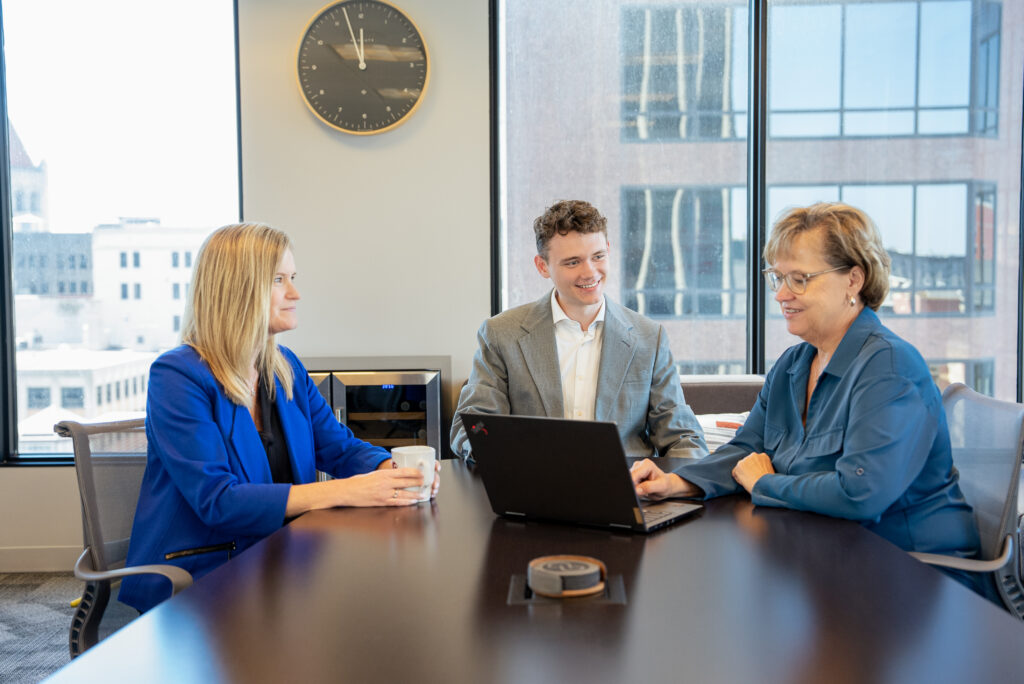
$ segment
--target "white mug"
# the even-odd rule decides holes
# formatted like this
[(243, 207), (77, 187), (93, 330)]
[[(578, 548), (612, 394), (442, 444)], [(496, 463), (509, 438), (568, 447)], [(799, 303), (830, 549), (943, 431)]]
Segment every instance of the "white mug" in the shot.
[(419, 502), (428, 501), (431, 496), (431, 491), (435, 474), (435, 451), (433, 447), (421, 445), (394, 447), (391, 451), (391, 456), (397, 467), (402, 468), (410, 467), (418, 469), (423, 477), (423, 485), (419, 487), (406, 487), (405, 490), (419, 493)]

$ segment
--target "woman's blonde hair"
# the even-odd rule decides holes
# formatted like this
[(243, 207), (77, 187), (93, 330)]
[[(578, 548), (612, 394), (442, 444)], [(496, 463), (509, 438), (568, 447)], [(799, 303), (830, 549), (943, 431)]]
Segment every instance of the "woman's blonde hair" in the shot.
[(248, 223), (227, 225), (216, 230), (206, 239), (199, 252), (193, 274), (182, 330), (182, 342), (194, 348), (208, 365), (230, 399), (238, 405), (248, 405), (250, 398), (249, 374), (254, 355), (257, 372), (274, 397), (276, 374), (288, 399), (292, 399), (293, 374), (291, 366), (278, 349), (274, 336), (269, 334), (271, 292), (275, 273), (284, 253), (291, 245), (285, 233), (262, 224)]
[(777, 220), (763, 253), (766, 264), (773, 265), (778, 257), (791, 251), (793, 243), (797, 236), (807, 231), (819, 228), (823, 230), (823, 255), (826, 262), (834, 268), (859, 266), (864, 274), (864, 283), (858, 295), (866, 306), (877, 311), (888, 295), (890, 280), (890, 257), (883, 245), (879, 231), (872, 220), (862, 211), (847, 204), (820, 202), (807, 207), (799, 207), (788, 210)]

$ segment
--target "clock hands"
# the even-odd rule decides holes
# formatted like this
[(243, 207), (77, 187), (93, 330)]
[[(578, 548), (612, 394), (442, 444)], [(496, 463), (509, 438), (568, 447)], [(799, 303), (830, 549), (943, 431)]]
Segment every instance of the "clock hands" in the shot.
[(358, 44), (347, 12), (347, 8), (342, 8), (344, 14), (354, 49), (359, 60), (359, 70), (366, 70), (366, 65), (363, 48), (363, 29), (360, 27), (360, 36)]

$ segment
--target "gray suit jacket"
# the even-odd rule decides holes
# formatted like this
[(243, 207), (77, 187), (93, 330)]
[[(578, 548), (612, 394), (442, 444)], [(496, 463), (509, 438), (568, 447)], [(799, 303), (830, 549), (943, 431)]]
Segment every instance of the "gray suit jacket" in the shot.
[[(606, 308), (595, 411), (595, 420), (616, 422), (627, 457), (653, 456), (702, 457), (707, 454), (703, 433), (692, 411), (685, 403), (664, 327), (606, 298)], [(534, 303), (513, 308), (485, 321), (478, 332), (478, 347), (468, 383), (461, 392), (457, 413), (467, 409), (483, 413), (563, 417), (563, 398), (549, 293)], [(470, 446), (458, 414), (452, 423), (451, 438), (453, 452), (463, 458), (470, 457)]]

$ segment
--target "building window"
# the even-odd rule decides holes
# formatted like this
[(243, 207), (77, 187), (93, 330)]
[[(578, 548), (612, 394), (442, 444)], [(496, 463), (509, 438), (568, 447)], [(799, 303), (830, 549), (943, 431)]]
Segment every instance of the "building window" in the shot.
[(68, 267), (70, 269), (75, 269), (77, 262), (75, 255), (67, 255)]
[(65, 281), (58, 281), (57, 286), (58, 284), (58, 293), (60, 294), (64, 294), (66, 289), (66, 285)]
[(120, 382), (116, 382), (115, 384), (114, 382), (115, 398), (118, 400), (122, 399), (121, 398), (121, 386)]
[(84, 269), (88, 268), (88, 260), (86, 254), (79, 254), (79, 268)]
[(97, 406), (102, 405), (103, 401), (103, 390), (101, 386), (96, 386), (96, 402)]
[(128, 256), (126, 252), (120, 252), (120, 267), (123, 268), (127, 268), (127, 256)]
[(126, 300), (129, 298), (128, 283), (121, 283), (121, 299)]
[(926, 359), (933, 377), (940, 390), (944, 390), (949, 384), (960, 382), (980, 393), (990, 396), (994, 395), (995, 385), (995, 361), (990, 358), (976, 358), (974, 359)]
[(190, 268), (192, 265), (192, 255), (191, 251), (184, 251), (184, 263), (185, 267)]
[(178, 315), (174, 315), (173, 318), (172, 328), (174, 332), (180, 332), (181, 322), (181, 317)]
[(132, 254), (133, 268), (140, 268), (140, 254), (138, 251), (134, 251)]
[(47, 408), (51, 403), (51, 391), (49, 387), (27, 387), (27, 405), (29, 409), (40, 409)]
[(173, 269), (179, 267), (179, 252), (175, 251), (171, 253), (171, 265)]
[(133, 396), (138, 394), (138, 379), (137, 377), (133, 377), (131, 381), (132, 383), (132, 394)]
[(69, 281), (68, 286), (69, 284), (69, 292), (74, 295), (77, 291), (77, 282), (75, 281)]
[(61, 387), (61, 407), (69, 409), (84, 408), (85, 402), (85, 391), (83, 387)]
[[(800, 138), (953, 135), (997, 135), (1000, 24), (1000, 4), (986, 0), (896, 0), (889, 2), (774, 3), (769, 9), (769, 134), (774, 137)], [(746, 137), (746, 90), (747, 10), (745, 6), (646, 7), (629, 5), (622, 9), (622, 122), (625, 141), (725, 139)]]
[[(785, 207), (808, 204), (825, 197), (863, 208), (882, 229), (883, 240), (892, 260), (890, 294), (880, 310), (886, 314), (959, 316), (992, 311), (995, 305), (995, 188), (986, 183), (941, 183), (791, 187), (779, 186), (769, 188), (769, 215), (778, 216)], [(744, 188), (654, 188), (625, 188), (622, 192), (624, 249), (622, 295), (626, 305), (650, 316), (677, 318), (692, 316), (745, 316), (746, 307), (745, 214), (746, 192)]]
[(180, 283), (172, 283), (172, 298), (176, 300), (180, 299)]
[(133, 287), (134, 295), (135, 300), (141, 299), (141, 284), (135, 283)]
[(746, 235), (745, 188), (628, 188), (623, 190), (623, 271), (622, 294), (625, 305), (647, 315), (677, 317), (700, 315), (741, 317), (746, 315)]
[(81, 281), (80, 286), (80, 293), (84, 294), (88, 294), (88, 282), (86, 281)]
[(109, 403), (112, 401), (112, 386), (109, 382), (106, 385), (106, 402)]

